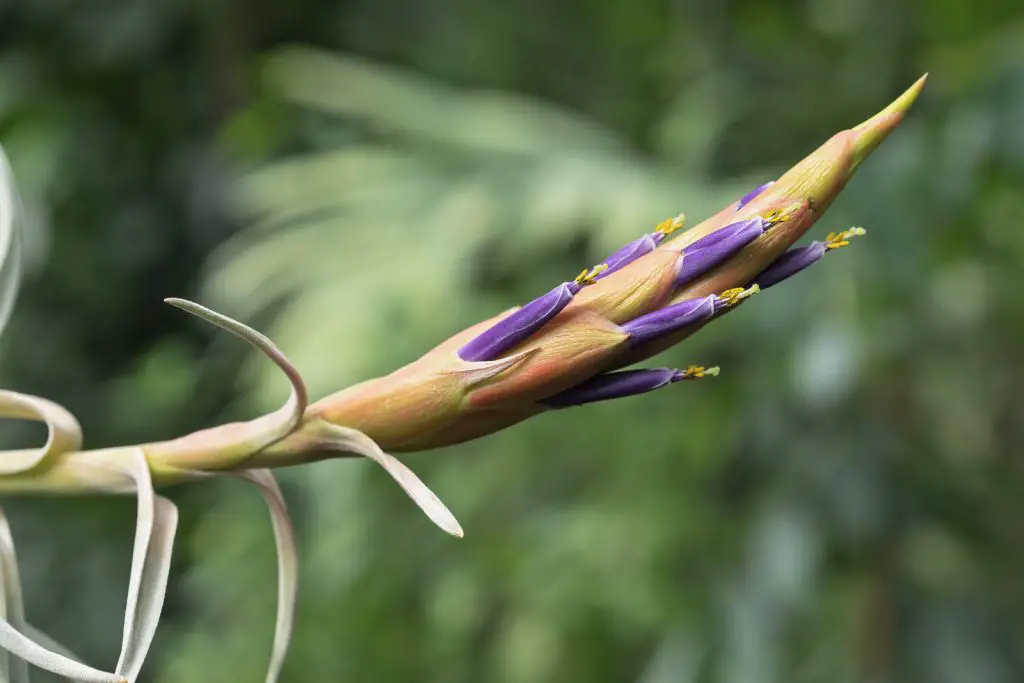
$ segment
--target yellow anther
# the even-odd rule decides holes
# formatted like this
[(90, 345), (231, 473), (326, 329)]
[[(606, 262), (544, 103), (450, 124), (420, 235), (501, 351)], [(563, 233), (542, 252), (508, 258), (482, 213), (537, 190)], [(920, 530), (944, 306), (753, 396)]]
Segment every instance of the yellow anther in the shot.
[(790, 220), (794, 214), (798, 212), (802, 207), (802, 203), (795, 202), (785, 207), (773, 209), (766, 212), (762, 217), (768, 228)]
[(860, 227), (854, 227), (837, 233), (833, 232), (828, 234), (825, 240), (825, 246), (826, 250), (832, 250), (849, 245), (849, 240), (854, 237), (866, 234), (866, 230)]
[(681, 213), (674, 217), (667, 219), (659, 224), (655, 229), (655, 233), (659, 233), (664, 236), (667, 236), (680, 229), (682, 229), (685, 223), (685, 213)]
[(720, 369), (718, 366), (707, 368), (700, 366), (693, 365), (686, 368), (682, 373), (682, 380), (692, 380), (701, 379), (705, 377), (711, 377), (718, 376)]
[(595, 283), (597, 275), (598, 275), (608, 269), (608, 265), (604, 263), (596, 266), (590, 269), (584, 269), (574, 280), (575, 283), (582, 286), (586, 286)]
[(756, 283), (746, 289), (740, 287), (727, 290), (718, 295), (719, 302), (726, 307), (731, 307), (736, 305), (743, 300), (759, 292), (761, 288)]

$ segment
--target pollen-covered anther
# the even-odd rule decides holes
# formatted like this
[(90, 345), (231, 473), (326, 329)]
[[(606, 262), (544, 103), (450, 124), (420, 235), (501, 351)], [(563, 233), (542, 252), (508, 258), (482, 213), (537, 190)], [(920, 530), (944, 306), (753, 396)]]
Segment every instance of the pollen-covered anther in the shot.
[(715, 304), (716, 310), (723, 308), (730, 308), (760, 291), (760, 286), (756, 283), (747, 288), (738, 287), (724, 291), (716, 297)]
[(850, 241), (848, 241), (854, 237), (866, 235), (866, 230), (861, 227), (852, 227), (848, 229), (837, 233), (833, 232), (828, 234), (824, 243), (826, 251), (829, 251), (849, 245)]
[(656, 228), (653, 234), (656, 241), (660, 243), (664, 238), (683, 228), (685, 224), (685, 214), (681, 213), (674, 217), (661, 222)]
[(703, 366), (691, 365), (681, 372), (680, 380), (693, 380), (702, 379), (706, 377), (717, 377), (721, 369), (717, 366), (706, 368)]
[(802, 207), (802, 202), (794, 202), (784, 207), (773, 209), (766, 212), (762, 217), (765, 224), (765, 230), (769, 229), (777, 225), (789, 221)]
[(602, 263), (590, 269), (584, 269), (572, 282), (580, 287), (588, 286), (595, 283), (600, 274), (608, 270), (609, 267), (607, 263)]

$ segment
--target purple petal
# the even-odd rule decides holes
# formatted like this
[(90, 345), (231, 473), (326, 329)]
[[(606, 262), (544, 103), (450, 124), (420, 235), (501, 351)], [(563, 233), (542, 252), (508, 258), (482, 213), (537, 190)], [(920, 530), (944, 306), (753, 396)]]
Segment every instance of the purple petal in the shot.
[(546, 294), (525, 305), (466, 344), (458, 352), (459, 357), (466, 361), (486, 361), (495, 359), (524, 340), (540, 328), (563, 309), (580, 289), (579, 282), (561, 284)]
[(608, 268), (595, 276), (595, 280), (603, 278), (655, 249), (659, 241), (654, 236), (647, 234), (620, 248), (612, 254), (603, 262)]
[(639, 317), (622, 325), (622, 329), (630, 334), (630, 343), (637, 344), (651, 340), (669, 333), (691, 324), (710, 318), (715, 312), (715, 296), (709, 296), (701, 298), (684, 301)]
[(666, 368), (614, 372), (600, 375), (542, 401), (544, 405), (553, 408), (563, 408), (595, 402), (645, 393), (684, 379), (684, 373), (678, 370)]
[(680, 286), (703, 274), (723, 262), (765, 232), (762, 218), (756, 217), (751, 219), (728, 225), (698, 240), (684, 248), (682, 255), (682, 262), (675, 283)]
[(765, 190), (774, 184), (775, 181), (769, 181), (751, 191), (742, 197), (739, 201), (736, 208), (737, 211), (753, 200)]
[(822, 259), (827, 250), (825, 243), (816, 241), (807, 246), (790, 249), (772, 263), (753, 280), (762, 289), (766, 289), (786, 279)]

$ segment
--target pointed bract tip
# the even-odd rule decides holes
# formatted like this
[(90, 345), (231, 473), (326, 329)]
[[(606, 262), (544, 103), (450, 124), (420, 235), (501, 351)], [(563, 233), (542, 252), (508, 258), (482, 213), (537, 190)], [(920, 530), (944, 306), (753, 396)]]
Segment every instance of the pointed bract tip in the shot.
[(173, 307), (189, 312), (194, 312), (198, 310), (203, 310), (203, 307), (189, 300), (176, 297), (168, 297), (162, 300), (163, 302)]
[(853, 159), (850, 172), (873, 151), (901, 121), (903, 116), (911, 107), (917, 99), (925, 84), (928, 74), (926, 73), (904, 92), (884, 109), (872, 117), (852, 129), (854, 136), (852, 143)]

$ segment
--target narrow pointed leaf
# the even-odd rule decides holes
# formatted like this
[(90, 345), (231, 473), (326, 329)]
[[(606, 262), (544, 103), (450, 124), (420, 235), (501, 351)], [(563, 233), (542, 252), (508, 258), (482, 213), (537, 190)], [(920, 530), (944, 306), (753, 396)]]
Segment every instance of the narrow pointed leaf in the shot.
[(37, 643), (50, 650), (76, 662), (82, 662), (82, 658), (44, 632), (31, 624), (26, 622), (22, 630), (24, 634)]
[(255, 440), (259, 442), (252, 444), (254, 451), (286, 436), (298, 426), (308, 405), (308, 391), (299, 371), (269, 338), (244, 324), (194, 302), (177, 298), (167, 298), (165, 302), (203, 319), (239, 337), (258, 349), (273, 361), (285, 374), (291, 385), (291, 391), (288, 399), (284, 405), (276, 411), (251, 422), (257, 426)]
[(6, 619), (0, 619), (0, 647), (34, 665), (63, 677), (86, 683), (125, 683), (126, 679), (119, 675), (99, 670), (77, 662), (40, 645), (12, 627)]
[(170, 568), (172, 547), (177, 524), (177, 509), (168, 499), (155, 496), (148, 466), (142, 451), (137, 448), (125, 466), (125, 472), (135, 480), (138, 501), (136, 534), (126, 609), (121, 653), (116, 671), (130, 681), (135, 680), (148, 652), (161, 615)]
[[(6, 516), (0, 509), (0, 617), (8, 620), (12, 627), (27, 634), (23, 597), (17, 560), (13, 539)], [(6, 652), (0, 652), (0, 681), (11, 683), (27, 683), (29, 679), (26, 661), (11, 656)]]
[(3, 332), (16, 300), (20, 276), (19, 245), (17, 214), (20, 210), (19, 202), (12, 172), (2, 149), (0, 147), (0, 335)]
[(465, 534), (454, 516), (433, 492), (406, 466), (400, 461), (384, 451), (368, 436), (357, 430), (324, 422), (322, 426), (325, 431), (324, 436), (330, 441), (325, 447), (362, 455), (380, 464), (435, 524), (447, 533), (460, 538)]
[(274, 639), (266, 683), (276, 683), (286, 657), (293, 629), (298, 583), (298, 552), (294, 530), (282, 491), (270, 469), (257, 469), (237, 473), (238, 476), (255, 484), (262, 494), (270, 512), (277, 552), (278, 568), (278, 603)]

